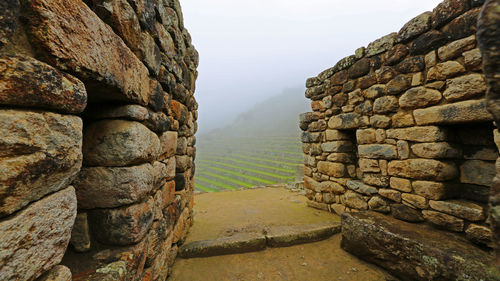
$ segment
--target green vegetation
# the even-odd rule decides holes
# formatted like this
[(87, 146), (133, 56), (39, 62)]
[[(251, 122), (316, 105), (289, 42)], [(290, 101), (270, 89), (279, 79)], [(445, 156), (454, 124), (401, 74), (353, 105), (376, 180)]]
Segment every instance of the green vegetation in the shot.
[(219, 190), (228, 190), (283, 183), (294, 182), (297, 168), (303, 161), (302, 145), (300, 139), (299, 114), (310, 110), (310, 103), (304, 97), (304, 88), (302, 87), (287, 89), (281, 94), (262, 101), (247, 111), (235, 117), (231, 124), (224, 127), (210, 128), (200, 127), (201, 131), (197, 137), (196, 149), (195, 188), (200, 191)]
[(195, 183), (195, 188), (200, 191), (211, 192), (222, 190), (230, 190), (282, 183), (293, 182), (297, 167), (302, 161), (301, 143), (299, 137), (246, 137), (222, 138), (215, 141), (206, 140), (198, 142), (197, 149)]

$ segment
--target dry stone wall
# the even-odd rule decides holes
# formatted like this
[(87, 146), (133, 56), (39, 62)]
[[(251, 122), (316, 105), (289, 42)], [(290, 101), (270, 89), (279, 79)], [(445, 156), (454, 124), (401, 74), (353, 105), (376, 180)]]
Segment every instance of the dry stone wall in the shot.
[(184, 25), (180, 3), (176, 0), (4, 0), (0, 5), (0, 280), (72, 280), (104, 280), (165, 280), (177, 253), (177, 245), (183, 241), (192, 220), (196, 120), (198, 106), (194, 98), (198, 54)]
[[(500, 61), (500, 51), (498, 47), (500, 44), (500, 29), (498, 28), (500, 21), (500, 1), (496, 0), (487, 0), (482, 9), (478, 21), (478, 42), (483, 58), (483, 69), (488, 87), (487, 93), (488, 109), (492, 114), (498, 129), (500, 122), (500, 84), (500, 69), (499, 65)], [(496, 242), (494, 246), (496, 250), (496, 266), (500, 267), (500, 216), (497, 214), (500, 214), (500, 165), (496, 164), (496, 169), (497, 173), (494, 179), (490, 194), (489, 206), (491, 214), (489, 218), (491, 226), (495, 234)]]
[(491, 186), (496, 173), (495, 162), (498, 156), (498, 130), (494, 131), (493, 118), (487, 109), (485, 95), (487, 87), (482, 70), (482, 57), (476, 38), (476, 23), (483, 1), (445, 0), (432, 11), (421, 14), (408, 22), (398, 32), (387, 35), (357, 50), (354, 55), (342, 59), (333, 67), (307, 80), (306, 97), (312, 100), (311, 105), (313, 111), (301, 115), (300, 127), (305, 131), (302, 136), (305, 168), (305, 186), (310, 206), (336, 212), (372, 210), (409, 222), (428, 223), (442, 229), (463, 234), (472, 242), (480, 245), (493, 247), (494, 234), (488, 223), (488, 200)]

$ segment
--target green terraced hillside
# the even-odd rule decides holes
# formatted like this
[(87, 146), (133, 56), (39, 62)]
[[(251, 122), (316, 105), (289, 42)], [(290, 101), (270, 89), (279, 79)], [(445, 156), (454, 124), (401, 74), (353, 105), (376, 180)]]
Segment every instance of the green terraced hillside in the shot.
[(272, 137), (237, 137), (217, 139), (213, 137), (197, 143), (195, 183), (196, 190), (206, 192), (217, 192), (221, 190), (230, 190), (282, 183), (288, 183), (294, 181), (297, 168), (302, 162), (301, 144), (299, 136), (279, 137)]

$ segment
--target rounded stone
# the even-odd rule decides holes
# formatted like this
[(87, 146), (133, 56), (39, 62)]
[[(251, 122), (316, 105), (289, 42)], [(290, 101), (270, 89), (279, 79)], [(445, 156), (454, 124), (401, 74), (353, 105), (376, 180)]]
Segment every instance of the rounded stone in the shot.
[(83, 151), (85, 164), (91, 166), (124, 166), (143, 163), (151, 161), (157, 158), (160, 151), (160, 141), (157, 135), (151, 131), (145, 126), (138, 122), (119, 120), (103, 120), (90, 125), (85, 129), (84, 136)]

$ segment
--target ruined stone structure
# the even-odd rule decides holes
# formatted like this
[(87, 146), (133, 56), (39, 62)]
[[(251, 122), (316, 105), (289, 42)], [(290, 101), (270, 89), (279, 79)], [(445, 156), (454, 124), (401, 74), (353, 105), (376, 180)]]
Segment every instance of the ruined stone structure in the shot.
[(70, 267), (75, 280), (165, 280), (177, 253), (177, 244), (183, 240), (192, 219), (194, 165), (197, 104), (193, 96), (197, 74), (198, 55), (184, 26), (180, 3), (176, 0), (1, 0), (0, 6), (0, 280), (71, 280), (71, 271), (60, 262)]
[[(445, 0), (432, 11), (421, 14), (408, 22), (398, 32), (387, 35), (357, 50), (354, 55), (342, 59), (333, 67), (307, 80), (306, 97), (311, 99), (312, 112), (301, 114), (300, 127), (305, 131), (302, 136), (305, 168), (305, 186), (310, 206), (331, 211), (340, 215), (346, 212), (373, 211), (384, 215), (373, 215), (373, 220), (363, 217), (344, 216), (344, 221), (351, 226), (364, 220), (367, 226), (377, 221), (389, 223), (381, 228), (391, 229), (392, 218), (457, 233), (456, 239), (468, 239), (469, 243), (485, 249), (493, 247), (498, 230), (497, 200), (491, 199), (492, 208), (488, 207), (491, 186), (496, 173), (495, 162), (499, 156), (500, 136), (493, 123), (493, 117), (488, 110), (498, 114), (497, 90), (492, 90), (491, 96), (494, 100), (487, 104), (485, 96), (488, 88), (482, 68), (482, 55), (476, 35), (478, 16), (485, 1)], [(462, 273), (460, 262), (439, 253), (437, 259), (449, 265), (450, 275), (434, 272), (421, 260), (416, 264), (399, 266), (395, 274), (419, 279), (454, 280)], [(490, 30), (485, 37), (492, 51), (491, 63), (484, 67), (491, 69), (489, 89), (498, 89), (498, 1), (490, 1), (497, 4), (496, 14), (490, 17)], [(490, 222), (496, 222), (495, 233), (490, 226)], [(402, 224), (401, 229), (411, 230)], [(410, 244), (401, 247), (418, 247)], [(350, 231), (346, 225), (344, 233)], [(432, 235), (432, 231), (421, 235)]]

